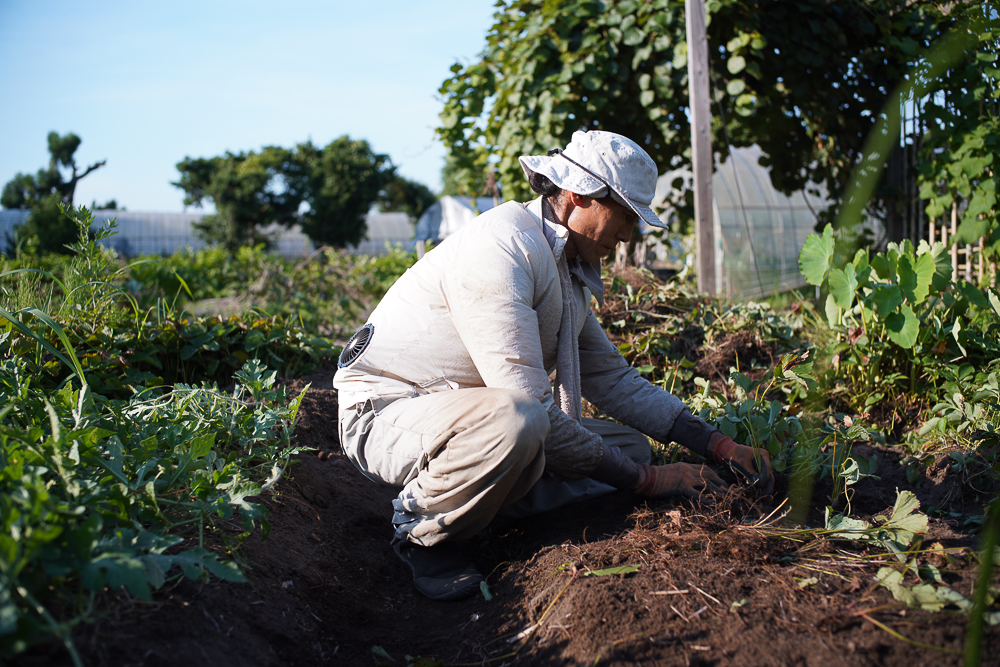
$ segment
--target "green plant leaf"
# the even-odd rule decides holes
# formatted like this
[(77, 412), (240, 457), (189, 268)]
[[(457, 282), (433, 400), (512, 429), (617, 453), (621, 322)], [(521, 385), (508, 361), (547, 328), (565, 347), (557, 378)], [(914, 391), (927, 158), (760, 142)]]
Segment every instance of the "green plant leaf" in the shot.
[(852, 262), (858, 282), (858, 288), (863, 288), (869, 286), (869, 278), (872, 271), (869, 261), (868, 250), (863, 248), (857, 251)]
[(842, 317), (843, 311), (836, 303), (832, 293), (827, 295), (827, 298), (825, 304), (825, 311), (828, 322), (831, 328), (840, 326)]
[(957, 291), (966, 299), (977, 307), (987, 310), (991, 308), (991, 304), (989, 298), (979, 289), (973, 285), (963, 280), (957, 282), (955, 286)]
[(588, 577), (593, 577), (618, 574), (629, 574), (637, 572), (640, 568), (639, 565), (629, 565), (627, 566), (623, 566), (591, 571), (586, 572), (583, 576)]
[(995, 313), (1000, 317), (1000, 300), (997, 296), (993, 291), (993, 290), (988, 288), (988, 293), (989, 301)]
[(886, 334), (890, 340), (905, 349), (910, 349), (915, 345), (919, 331), (919, 321), (910, 306), (904, 303), (900, 307), (898, 311), (885, 318)]
[(830, 268), (834, 247), (833, 230), (831, 225), (827, 224), (822, 235), (811, 234), (807, 237), (804, 245), (799, 255), (799, 265), (801, 273), (808, 283), (817, 286), (822, 284)]
[(933, 258), (934, 264), (934, 273), (931, 284), (931, 289), (934, 294), (938, 294), (950, 287), (952, 279), (952, 269), (950, 256), (945, 245), (939, 241), (930, 246), (925, 240), (921, 240), (917, 251), (918, 255), (928, 254)]
[(870, 265), (880, 279), (884, 281), (895, 281), (896, 277), (896, 271), (895, 260), (891, 261), (886, 253), (877, 253), (871, 260)]
[(885, 532), (885, 537), (880, 540), (887, 548), (898, 553), (906, 549), (913, 541), (917, 535), (921, 535), (928, 530), (928, 517), (919, 511), (919, 501), (913, 493), (908, 491), (900, 491), (897, 496), (892, 512), (889, 517), (880, 527), (879, 533)]
[(962, 330), (961, 318), (956, 318), (952, 327), (952, 335), (962, 352), (963, 356), (968, 357), (968, 353), (961, 341), (960, 335)]
[(828, 277), (830, 292), (837, 306), (845, 311), (849, 310), (853, 304), (856, 290), (858, 286), (858, 282), (855, 273), (855, 268), (853, 264), (847, 264), (843, 270), (836, 268), (831, 269)]
[(752, 384), (752, 382), (748, 377), (737, 371), (735, 371), (730, 375), (730, 379), (734, 382), (741, 388), (745, 391), (749, 391)]
[(74, 354), (71, 354), (72, 360), (61, 353), (50, 343), (45, 339), (27, 327), (5, 309), (0, 308), (0, 315), (9, 321), (22, 333), (26, 336), (36, 341), (55, 356), (67, 366), (76, 370), (80, 378), (82, 383), (86, 384), (79, 361)]
[(922, 583), (910, 586), (904, 583), (903, 573), (889, 567), (881, 567), (878, 572), (876, 578), (880, 584), (889, 590), (895, 599), (909, 606), (923, 609), (928, 611), (937, 612), (949, 605), (953, 605), (966, 612), (971, 606), (971, 601), (947, 586), (936, 586), (932, 584)]
[(899, 257), (897, 268), (900, 288), (905, 298), (913, 305), (919, 305), (926, 299), (935, 271), (934, 258), (928, 254), (920, 255), (915, 261), (910, 255), (903, 255)]
[(843, 539), (856, 540), (866, 538), (871, 526), (868, 522), (861, 520), (852, 518), (832, 512), (831, 507), (826, 507), (825, 530), (832, 531), (831, 537), (838, 537)]
[(902, 293), (898, 285), (876, 285), (871, 296), (876, 312), (880, 317), (885, 318), (892, 314), (903, 301)]
[(199, 435), (194, 438), (191, 442), (190, 449), (192, 458), (201, 458), (207, 455), (211, 450), (215, 441), (216, 433), (212, 432)]

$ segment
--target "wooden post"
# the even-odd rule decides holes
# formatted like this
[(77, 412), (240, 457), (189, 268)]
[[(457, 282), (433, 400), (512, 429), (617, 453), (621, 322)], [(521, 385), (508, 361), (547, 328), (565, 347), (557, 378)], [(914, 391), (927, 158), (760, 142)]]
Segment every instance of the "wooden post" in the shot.
[(702, 293), (715, 294), (717, 290), (711, 178), (713, 170), (710, 123), (708, 50), (704, 0), (685, 0), (689, 94), (691, 118), (697, 265), (699, 289)]

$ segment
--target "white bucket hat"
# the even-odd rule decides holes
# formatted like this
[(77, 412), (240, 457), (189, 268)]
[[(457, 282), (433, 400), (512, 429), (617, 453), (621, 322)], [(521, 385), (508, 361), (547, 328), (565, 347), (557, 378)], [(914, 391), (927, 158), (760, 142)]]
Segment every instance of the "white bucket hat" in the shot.
[(610, 194), (618, 202), (629, 207), (647, 224), (662, 228), (668, 228), (649, 207), (654, 195), (658, 173), (654, 161), (638, 144), (623, 136), (612, 132), (583, 130), (574, 132), (572, 140), (565, 150), (554, 149), (544, 156), (520, 156), (519, 161), (526, 175), (535, 172), (545, 176), (560, 188), (582, 195), (600, 198)]

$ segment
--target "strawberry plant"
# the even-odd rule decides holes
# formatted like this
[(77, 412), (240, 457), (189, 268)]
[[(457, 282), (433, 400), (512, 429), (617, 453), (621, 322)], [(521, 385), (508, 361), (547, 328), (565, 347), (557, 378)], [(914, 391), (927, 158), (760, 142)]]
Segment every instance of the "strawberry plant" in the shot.
[(735, 370), (731, 375), (734, 397), (731, 401), (720, 392), (713, 392), (705, 379), (694, 379), (703, 392), (690, 403), (691, 410), (740, 444), (767, 450), (774, 470), (787, 476), (790, 481), (790, 493), (795, 509), (803, 511), (808, 508), (814, 483), (818, 480), (829, 480), (831, 489), (830, 501), (835, 504), (847, 496), (850, 487), (863, 477), (873, 475), (877, 467), (877, 458), (865, 459), (853, 453), (852, 444), (872, 439), (872, 432), (861, 422), (842, 415), (833, 415), (825, 421), (802, 421), (797, 410), (789, 405), (789, 398), (816, 389), (818, 385), (811, 375), (812, 363), (805, 354), (787, 354), (767, 373), (755, 381)]

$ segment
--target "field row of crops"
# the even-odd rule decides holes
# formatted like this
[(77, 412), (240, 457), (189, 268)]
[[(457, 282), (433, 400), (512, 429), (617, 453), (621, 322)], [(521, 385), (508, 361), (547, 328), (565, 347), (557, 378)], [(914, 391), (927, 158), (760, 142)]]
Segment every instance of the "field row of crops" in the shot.
[[(302, 262), (288, 262), (266, 255), (262, 248), (244, 248), (233, 258), (216, 249), (124, 263), (98, 242), (115, 232), (112, 222), (91, 233), (92, 216), (82, 208), (74, 213), (81, 234), (71, 256), (7, 263), (2, 274), (0, 358), (0, 655), (12, 655), (39, 641), (58, 636), (75, 655), (69, 636), (75, 625), (93, 617), (103, 591), (123, 589), (143, 600), (177, 577), (243, 579), (234, 550), (256, 527), (268, 534), (267, 510), (250, 500), (272, 488), (299, 450), (289, 441), (302, 394), (289, 395), (276, 379), (304, 375), (340, 353), (332, 338), (355, 324), (414, 258), (400, 251), (379, 259), (355, 258), (327, 249)], [(194, 305), (234, 299), (245, 306), (234, 316), (193, 315)]]
[[(299, 451), (289, 438), (303, 393), (289, 394), (278, 379), (303, 376), (335, 356), (338, 345), (415, 257), (398, 251), (380, 258), (355, 258), (326, 248), (301, 261), (283, 260), (248, 247), (232, 257), (214, 249), (126, 263), (97, 243), (115, 230), (109, 223), (92, 235), (87, 211), (75, 212), (81, 234), (72, 256), (42, 265), (8, 261), (1, 276), (0, 378), (0, 652), (7, 656), (56, 637), (74, 654), (71, 633), (107, 603), (107, 592), (123, 590), (143, 600), (179, 577), (242, 579), (238, 546), (258, 527), (266, 537), (268, 513), (254, 498), (273, 491)], [(804, 276), (824, 294), (818, 302), (793, 293), (765, 303), (729, 303), (696, 294), (683, 277), (664, 284), (635, 269), (612, 278), (599, 318), (623, 354), (652, 382), (682, 397), (694, 411), (740, 442), (767, 449), (784, 481), (786, 525), (805, 525), (815, 504), (828, 506), (823, 526), (808, 529), (841, 539), (862, 540), (900, 555), (898, 567), (889, 567), (879, 578), (904, 605), (972, 610), (971, 599), (950, 591), (936, 569), (923, 566), (920, 539), (929, 515), (956, 518), (971, 530), (988, 521), (986, 509), (996, 496), (1000, 471), (1000, 300), (994, 288), (954, 281), (944, 245), (892, 245), (884, 252), (859, 251), (843, 266), (835, 266), (836, 239), (831, 229), (810, 238), (799, 259)], [(919, 509), (907, 491), (879, 522), (851, 518), (852, 491), (861, 479), (879, 475), (879, 462), (865, 442), (901, 445), (908, 477), (917, 484), (945, 454), (962, 477), (963, 496)], [(665, 445), (657, 453), (665, 461), (690, 455)], [(234, 308), (231, 317), (191, 313)], [(984, 591), (980, 607), (993, 602)]]

